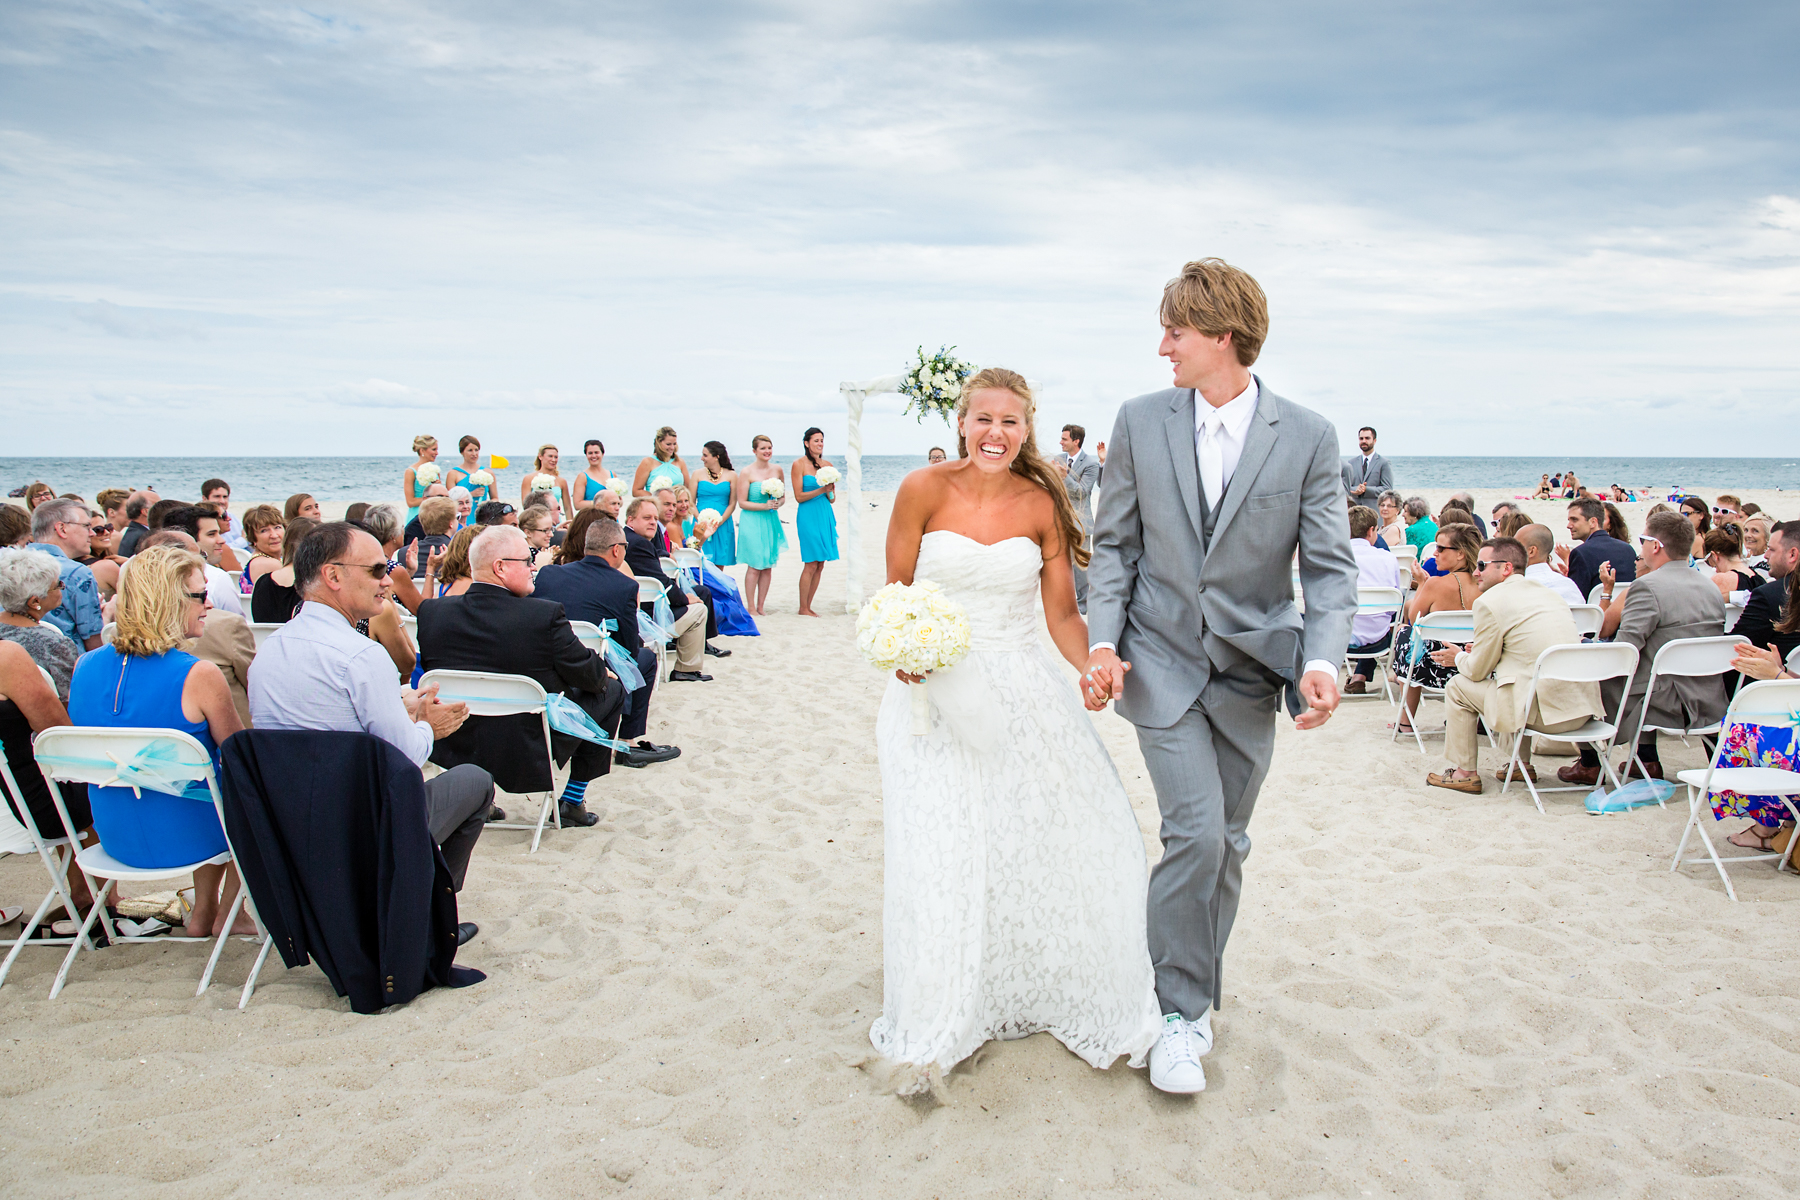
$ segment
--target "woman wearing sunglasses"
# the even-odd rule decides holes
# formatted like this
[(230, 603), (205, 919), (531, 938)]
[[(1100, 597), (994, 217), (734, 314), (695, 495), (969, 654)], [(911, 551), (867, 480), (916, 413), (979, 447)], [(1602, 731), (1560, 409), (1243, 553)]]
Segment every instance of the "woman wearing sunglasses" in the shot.
[(1482, 541), (1474, 525), (1457, 522), (1439, 527), (1435, 541), (1435, 562), (1441, 574), (1432, 577), (1415, 564), (1412, 575), (1416, 591), (1406, 606), (1404, 626), (1396, 631), (1393, 639), (1396, 679), (1409, 679), (1398, 727), (1403, 734), (1412, 732), (1412, 716), (1418, 709), (1424, 685), (1441, 690), (1457, 672), (1454, 667), (1442, 667), (1429, 657), (1431, 651), (1442, 648), (1442, 642), (1420, 638), (1416, 647), (1412, 645), (1412, 625), (1425, 613), (1469, 610), (1480, 591), (1474, 572)]

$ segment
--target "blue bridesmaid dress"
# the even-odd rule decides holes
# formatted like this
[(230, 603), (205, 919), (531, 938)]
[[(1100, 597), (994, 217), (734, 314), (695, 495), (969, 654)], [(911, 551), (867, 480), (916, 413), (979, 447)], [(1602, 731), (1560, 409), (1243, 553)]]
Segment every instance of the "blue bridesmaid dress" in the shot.
[[(777, 510), (752, 510), (740, 509), (737, 552), (739, 561), (754, 569), (768, 569), (774, 567), (787, 543)], [(768, 500), (762, 489), (762, 482), (751, 482), (747, 487), (746, 501), (762, 503)]]
[[(834, 509), (829, 496), (821, 494), (799, 504), (796, 511), (796, 522), (802, 563), (833, 561), (838, 560), (837, 529)], [(812, 491), (819, 486), (813, 474), (803, 476), (803, 490)]]
[[(736, 534), (733, 521), (725, 520), (702, 547), (703, 556), (716, 566), (729, 566), (738, 563)], [(715, 482), (700, 479), (695, 488), (695, 509), (697, 513), (710, 509), (723, 514), (730, 505), (733, 482), (726, 480)]]

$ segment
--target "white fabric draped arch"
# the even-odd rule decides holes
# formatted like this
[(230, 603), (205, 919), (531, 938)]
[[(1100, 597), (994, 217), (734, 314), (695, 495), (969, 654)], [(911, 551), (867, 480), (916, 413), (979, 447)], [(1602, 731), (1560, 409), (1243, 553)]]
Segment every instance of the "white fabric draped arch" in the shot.
[(858, 383), (840, 382), (840, 392), (845, 400), (847, 415), (845, 466), (842, 483), (847, 502), (843, 511), (843, 543), (846, 578), (846, 612), (852, 615), (859, 613), (863, 599), (862, 579), (864, 568), (861, 526), (863, 503), (861, 497), (861, 473), (862, 445), (860, 423), (866, 399), (871, 395), (898, 394), (904, 376), (896, 374)]

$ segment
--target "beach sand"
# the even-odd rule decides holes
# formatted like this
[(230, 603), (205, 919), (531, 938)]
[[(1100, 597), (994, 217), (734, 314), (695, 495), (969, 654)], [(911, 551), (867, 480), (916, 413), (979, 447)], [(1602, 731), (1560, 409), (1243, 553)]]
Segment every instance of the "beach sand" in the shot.
[[(1469, 798), (1423, 786), (1442, 757), (1388, 741), (1386, 703), (1353, 700), (1323, 730), (1300, 735), (1284, 720), (1260, 803), (1204, 1095), (1164, 1097), (1139, 1070), (1093, 1071), (1045, 1035), (997, 1045), (950, 1076), (948, 1108), (893, 1098), (859, 1067), (881, 999), (882, 812), (872, 724), (884, 680), (854, 654), (850, 616), (794, 616), (797, 561), (782, 562), (762, 638), (724, 640), (735, 656), (707, 662), (715, 683), (661, 687), (650, 736), (684, 748), (676, 763), (616, 772), (589, 792), (598, 827), (549, 833), (534, 857), (525, 832), (490, 831), (478, 847), (461, 907), (483, 930), (459, 960), (489, 973), (475, 989), (433, 992), (381, 1016), (353, 1016), (313, 966), (287, 971), (273, 958), (247, 1011), (234, 1008), (254, 946), (233, 942), (207, 995), (192, 996), (206, 953), (196, 945), (132, 945), (82, 957), (62, 998), (44, 999), (61, 953), (28, 947), (0, 995), (0, 1145), (8, 1195), (413, 1194), (440, 1196), (1527, 1196), (1736, 1197), (1791, 1195), (1800, 1163), (1793, 940), (1800, 881), (1757, 863), (1733, 874), (1743, 903), (1729, 904), (1711, 867), (1667, 868), (1686, 805), (1603, 819), (1582, 814), (1579, 792), (1554, 795), (1541, 816), (1521, 789)], [(1129, 726), (1110, 711), (1097, 717), (1155, 859), (1157, 807)], [(34, 904), (44, 885), (36, 860), (0, 860), (0, 902)], [(868, 497), (869, 584), (879, 584), (885, 497)], [(842, 565), (831, 566), (820, 599), (841, 609)], [(1664, 760), (1685, 768), (1702, 757), (1677, 745)]]

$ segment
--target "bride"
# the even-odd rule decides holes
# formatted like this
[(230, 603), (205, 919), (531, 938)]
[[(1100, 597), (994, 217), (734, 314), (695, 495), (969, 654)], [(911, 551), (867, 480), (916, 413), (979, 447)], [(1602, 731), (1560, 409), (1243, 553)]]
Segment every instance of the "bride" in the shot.
[(1076, 691), (1040, 644), (1045, 621), (1060, 655), (1079, 669), (1088, 659), (1087, 626), (1077, 610), (1069, 557), (1086, 562), (1080, 525), (1060, 479), (1038, 453), (1033, 435), (1034, 403), (1025, 379), (1013, 371), (989, 367), (966, 382), (958, 412), (959, 458), (910, 473), (899, 490), (886, 541), (889, 582), (934, 581), (969, 614), (971, 651), (960, 665), (929, 677), (930, 732), (914, 735), (906, 673), (889, 684), (876, 722), (885, 808), (884, 1007), (869, 1036), (878, 1052), (904, 1067), (902, 1093), (921, 1093), (990, 1038), (1020, 1038), (1045, 1030), (1094, 1067), (1107, 1068), (1123, 1055), (1140, 1067), (1162, 1024), (1146, 937), (1146, 860), (1141, 833), (1116, 771)]

